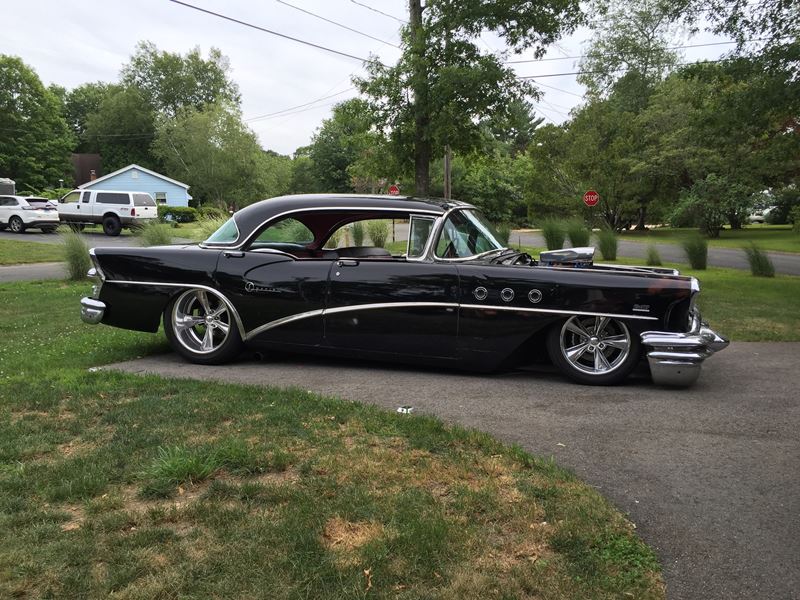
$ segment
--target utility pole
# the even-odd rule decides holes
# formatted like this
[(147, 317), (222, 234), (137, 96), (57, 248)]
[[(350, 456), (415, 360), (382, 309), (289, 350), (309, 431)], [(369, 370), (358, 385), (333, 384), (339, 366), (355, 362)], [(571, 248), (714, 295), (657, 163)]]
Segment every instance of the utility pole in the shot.
[(444, 198), (447, 200), (452, 199), (451, 167), (452, 153), (449, 144), (445, 145), (444, 166)]
[(425, 197), (429, 195), (430, 181), (430, 162), (431, 158), (430, 121), (428, 113), (428, 83), (427, 70), (425, 64), (425, 35), (422, 25), (422, 9), (421, 0), (409, 0), (410, 49), (412, 70), (411, 86), (413, 93), (413, 110), (415, 127), (414, 132), (415, 194), (419, 197)]

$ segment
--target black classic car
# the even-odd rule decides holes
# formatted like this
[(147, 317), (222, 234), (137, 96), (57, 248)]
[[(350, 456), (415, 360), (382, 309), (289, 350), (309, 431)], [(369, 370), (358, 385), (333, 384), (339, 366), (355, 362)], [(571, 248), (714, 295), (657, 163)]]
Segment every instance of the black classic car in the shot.
[[(472, 206), (461, 202), (386, 196), (338, 195), (298, 195), (263, 200), (239, 211), (201, 244), (144, 248), (95, 248), (90, 252), (95, 267), (89, 273), (98, 279), (93, 296), (81, 300), (83, 321), (155, 333), (161, 323), (174, 350), (193, 363), (210, 364), (232, 360), (246, 347), (263, 354), (292, 351), (460, 367), (485, 372), (545, 355), (568, 377), (583, 384), (613, 384), (625, 379), (646, 356), (654, 382), (684, 386), (696, 380), (703, 360), (729, 343), (702, 323), (695, 301), (699, 288), (697, 280), (669, 269), (594, 264), (592, 247), (542, 253), (538, 260), (501, 244), (486, 218)], [(406, 231), (407, 243), (394, 254), (380, 246), (351, 245), (347, 240), (358, 222), (391, 219)]]

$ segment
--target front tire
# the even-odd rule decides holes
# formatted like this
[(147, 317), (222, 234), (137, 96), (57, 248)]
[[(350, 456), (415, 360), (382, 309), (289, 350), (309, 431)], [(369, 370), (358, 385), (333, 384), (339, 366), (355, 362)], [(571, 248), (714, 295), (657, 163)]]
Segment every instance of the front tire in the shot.
[(243, 343), (231, 308), (221, 295), (202, 289), (190, 289), (178, 295), (170, 301), (165, 309), (163, 317), (165, 333), (173, 349), (184, 358), (196, 364), (220, 364), (236, 358), (243, 350)]
[(552, 361), (562, 373), (576, 382), (589, 385), (611, 385), (621, 382), (631, 373), (638, 363), (640, 355), (640, 342), (637, 335), (632, 333), (623, 321), (609, 317), (575, 316), (553, 326), (547, 334), (547, 350)]
[(115, 237), (120, 235), (122, 229), (122, 225), (119, 218), (113, 215), (109, 215), (104, 217), (102, 223), (104, 232), (107, 236), (111, 236)]
[(25, 230), (25, 226), (21, 218), (17, 216), (12, 216), (9, 221), (9, 226), (12, 232), (17, 233), (23, 233)]

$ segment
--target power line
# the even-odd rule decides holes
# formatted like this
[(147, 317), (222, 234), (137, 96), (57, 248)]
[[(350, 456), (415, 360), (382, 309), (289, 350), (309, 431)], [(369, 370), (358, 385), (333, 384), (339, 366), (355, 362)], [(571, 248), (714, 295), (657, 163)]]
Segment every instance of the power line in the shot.
[(296, 109), (305, 107), (327, 99), (342, 95), (356, 89), (355, 87), (351, 87), (343, 91), (321, 97), (315, 100), (274, 112), (245, 119), (246, 122), (256, 121), (280, 115), (292, 111)]
[[(536, 59), (528, 59), (507, 61), (503, 64), (517, 64), (552, 61), (567, 60), (586, 58), (588, 55), (578, 55), (574, 56), (555, 57)], [(673, 50), (695, 48), (711, 46), (728, 45), (739, 44), (735, 41), (725, 41), (723, 42), (714, 42), (698, 44), (693, 44), (669, 47), (665, 48), (665, 50)], [(762, 39), (753, 39), (749, 40), (745, 40), (744, 43), (766, 41)]]
[(178, 0), (169, 0), (169, 1), (184, 7), (188, 8), (226, 20), (250, 28), (286, 39), (324, 51), (362, 62), (377, 63), (384, 67), (387, 66), (375, 59), (367, 59), (353, 55), (304, 40), (281, 33), (247, 22), (212, 11)]
[(274, 0), (277, 2), (286, 6), (294, 9), (339, 27), (357, 34), (379, 42), (396, 48), (400, 48), (400, 46), (373, 36), (338, 22), (332, 20), (298, 6), (292, 4), (283, 0)]
[(363, 3), (356, 0), (351, 0), (351, 2), (355, 4), (377, 13), (395, 20), (401, 23), (406, 24), (407, 20), (402, 19), (390, 14), (384, 12), (380, 10)]
[[(607, 71), (575, 71), (571, 72), (549, 74), (522, 76), (518, 76), (517, 79), (523, 80), (553, 77), (592, 74), (603, 74)], [(674, 66), (686, 66), (700, 64), (710, 64), (722, 62), (724, 60), (707, 60), (703, 61), (682, 63), (678, 63)], [(613, 72), (619, 71), (625, 69), (617, 69)]]
[(585, 97), (579, 94), (553, 86), (539, 82), (535, 82), (540, 86), (545, 87), (557, 91), (583, 99)]

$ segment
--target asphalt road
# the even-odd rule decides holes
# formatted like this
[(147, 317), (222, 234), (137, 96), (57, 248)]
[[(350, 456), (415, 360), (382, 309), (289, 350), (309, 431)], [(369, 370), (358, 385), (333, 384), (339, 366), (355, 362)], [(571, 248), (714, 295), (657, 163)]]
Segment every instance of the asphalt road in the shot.
[(203, 367), (187, 364), (171, 354), (117, 364), (109, 368), (131, 372), (262, 385), (290, 386), (396, 409), (400, 404), (487, 432), (542, 456), (554, 456), (559, 464), (570, 467), (630, 516), (643, 538), (654, 547), (662, 560), (670, 600), (800, 599), (800, 438), (797, 433), (800, 428), (800, 344), (736, 343), (707, 362), (699, 382), (688, 390), (659, 389), (643, 378), (632, 380), (628, 385), (609, 388), (584, 387), (568, 383), (548, 368), (484, 376), (289, 356), (270, 362), (246, 360), (230, 366)]
[[(708, 262), (709, 266), (749, 270), (749, 264), (743, 250), (731, 248), (708, 247)], [(777, 273), (792, 275), (800, 275), (800, 254), (768, 252)], [(643, 243), (620, 240), (618, 244), (618, 256), (623, 257), (642, 259), (643, 263), (646, 257), (648, 244)], [(663, 261), (668, 262), (687, 263), (685, 253), (678, 244), (660, 243), (655, 245)], [(510, 243), (515, 245), (519, 242), (525, 246), (545, 247), (541, 233), (528, 231), (514, 231), (511, 236)], [(598, 250), (596, 254), (596, 261), (603, 262)]]

